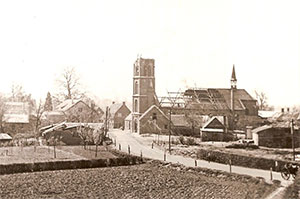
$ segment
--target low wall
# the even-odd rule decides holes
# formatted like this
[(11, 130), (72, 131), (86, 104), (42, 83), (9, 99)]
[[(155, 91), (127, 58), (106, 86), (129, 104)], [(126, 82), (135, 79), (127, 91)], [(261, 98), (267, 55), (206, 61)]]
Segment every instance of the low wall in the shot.
[(102, 159), (82, 160), (64, 161), (46, 162), (24, 163), (1, 165), (0, 166), (0, 175), (5, 174), (29, 172), (43, 171), (52, 170), (77, 169), (90, 168), (106, 167), (117, 166), (121, 166), (132, 165), (136, 164), (143, 163), (143, 161), (140, 157), (134, 156), (125, 156), (127, 157), (122, 157), (107, 159)]
[(274, 171), (281, 171), (281, 169), (285, 164), (289, 162), (290, 161), (277, 160), (264, 158), (234, 154), (224, 152), (208, 150), (203, 149), (199, 149), (197, 153), (197, 158), (202, 159), (209, 161), (221, 163), (225, 164), (229, 164), (229, 160), (231, 160), (231, 164), (233, 165), (245, 167), (261, 169), (266, 170), (270, 170), (271, 167)]

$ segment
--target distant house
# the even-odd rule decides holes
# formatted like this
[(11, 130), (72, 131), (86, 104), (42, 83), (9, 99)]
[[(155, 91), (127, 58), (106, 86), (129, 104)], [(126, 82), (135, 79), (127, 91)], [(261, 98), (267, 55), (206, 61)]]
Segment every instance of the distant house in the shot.
[(165, 113), (160, 110), (156, 105), (152, 105), (139, 119), (140, 127), (141, 128), (136, 130), (139, 130), (140, 134), (146, 134), (150, 133), (161, 134), (167, 134), (169, 131), (169, 120)]
[(201, 137), (202, 141), (226, 141), (228, 136), (226, 138), (226, 134), (229, 135), (229, 133), (225, 132), (225, 127), (221, 120), (217, 117), (213, 117), (208, 121), (207, 121), (205, 125), (201, 128)]
[(15, 135), (19, 133), (28, 133), (32, 131), (33, 130), (31, 114), (31, 109), (28, 103), (26, 102), (6, 102), (5, 105), (5, 112), (3, 116), (4, 128), (4, 132), (9, 133), (11, 135)]
[(131, 112), (127, 106), (126, 106), (125, 102), (121, 103), (118, 103), (112, 102), (111, 106), (109, 108), (109, 124), (110, 128), (121, 128), (121, 127), (125, 128), (125, 119)]
[(278, 124), (266, 125), (262, 126), (252, 130), (252, 137), (256, 145), (274, 148), (291, 148), (292, 146), (292, 136), (294, 136), (294, 141), (295, 147), (299, 147), (300, 145), (300, 133), (298, 129), (294, 129), (294, 135), (291, 134), (291, 129), (289, 124), (287, 123), (276, 123)]
[(208, 116), (195, 115), (192, 117), (182, 114), (173, 114), (171, 115), (172, 127), (172, 131), (175, 135), (192, 136), (196, 137), (200, 137), (200, 127), (202, 127), (204, 123), (208, 120)]
[(132, 114), (130, 113), (125, 119), (125, 130), (131, 130), (132, 122)]
[(12, 137), (6, 133), (0, 133), (0, 143), (8, 142), (12, 140)]
[[(66, 145), (78, 145), (82, 144), (84, 140), (83, 139), (78, 133), (77, 129), (81, 127), (82, 128), (87, 128), (91, 131), (89, 136), (93, 136), (93, 130), (96, 129), (101, 129), (102, 126), (103, 128), (103, 123), (70, 123), (62, 122), (62, 123), (46, 126), (40, 129), (41, 134), (49, 143), (52, 137), (57, 138), (58, 138), (59, 142), (60, 142)], [(88, 140), (92, 139), (90, 137), (88, 138), (87, 136), (87, 140)]]
[(103, 115), (103, 111), (98, 107), (93, 107), (93, 108), (81, 100), (74, 100), (68, 99), (58, 105), (54, 111), (46, 112), (44, 113), (43, 117), (47, 122), (49, 124), (57, 123), (65, 121), (68, 122), (92, 122), (96, 123), (101, 122), (101, 116)]

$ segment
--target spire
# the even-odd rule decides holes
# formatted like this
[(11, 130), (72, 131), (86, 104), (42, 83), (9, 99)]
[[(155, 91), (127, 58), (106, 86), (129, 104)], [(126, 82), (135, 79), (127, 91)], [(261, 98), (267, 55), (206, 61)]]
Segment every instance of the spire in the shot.
[(237, 81), (235, 71), (235, 67), (233, 64), (232, 74), (231, 79), (230, 83), (231, 81), (231, 87), (232, 89), (236, 89), (237, 87), (236, 88), (237, 84)]
[(235, 71), (235, 66), (233, 65), (232, 73), (231, 80), (232, 81), (237, 81)]

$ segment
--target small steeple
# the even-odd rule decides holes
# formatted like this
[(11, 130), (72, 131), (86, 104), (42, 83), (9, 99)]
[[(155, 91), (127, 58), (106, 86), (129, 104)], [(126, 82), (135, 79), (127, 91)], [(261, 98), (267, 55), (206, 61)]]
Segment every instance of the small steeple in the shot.
[(235, 71), (235, 66), (233, 65), (232, 73), (231, 80), (232, 81), (237, 81)]
[(231, 80), (231, 88), (232, 88), (236, 89), (237, 83), (237, 81), (235, 71), (235, 66), (233, 65), (232, 73)]

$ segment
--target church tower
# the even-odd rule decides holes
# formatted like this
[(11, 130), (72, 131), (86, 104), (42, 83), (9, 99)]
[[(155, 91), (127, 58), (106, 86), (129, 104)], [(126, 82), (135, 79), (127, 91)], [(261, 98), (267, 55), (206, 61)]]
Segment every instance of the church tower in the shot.
[(159, 104), (155, 93), (155, 60), (153, 59), (144, 59), (140, 57), (137, 59), (134, 64), (133, 79), (133, 100), (132, 105), (133, 103), (132, 118), (132, 132), (139, 132), (139, 118), (150, 106)]

